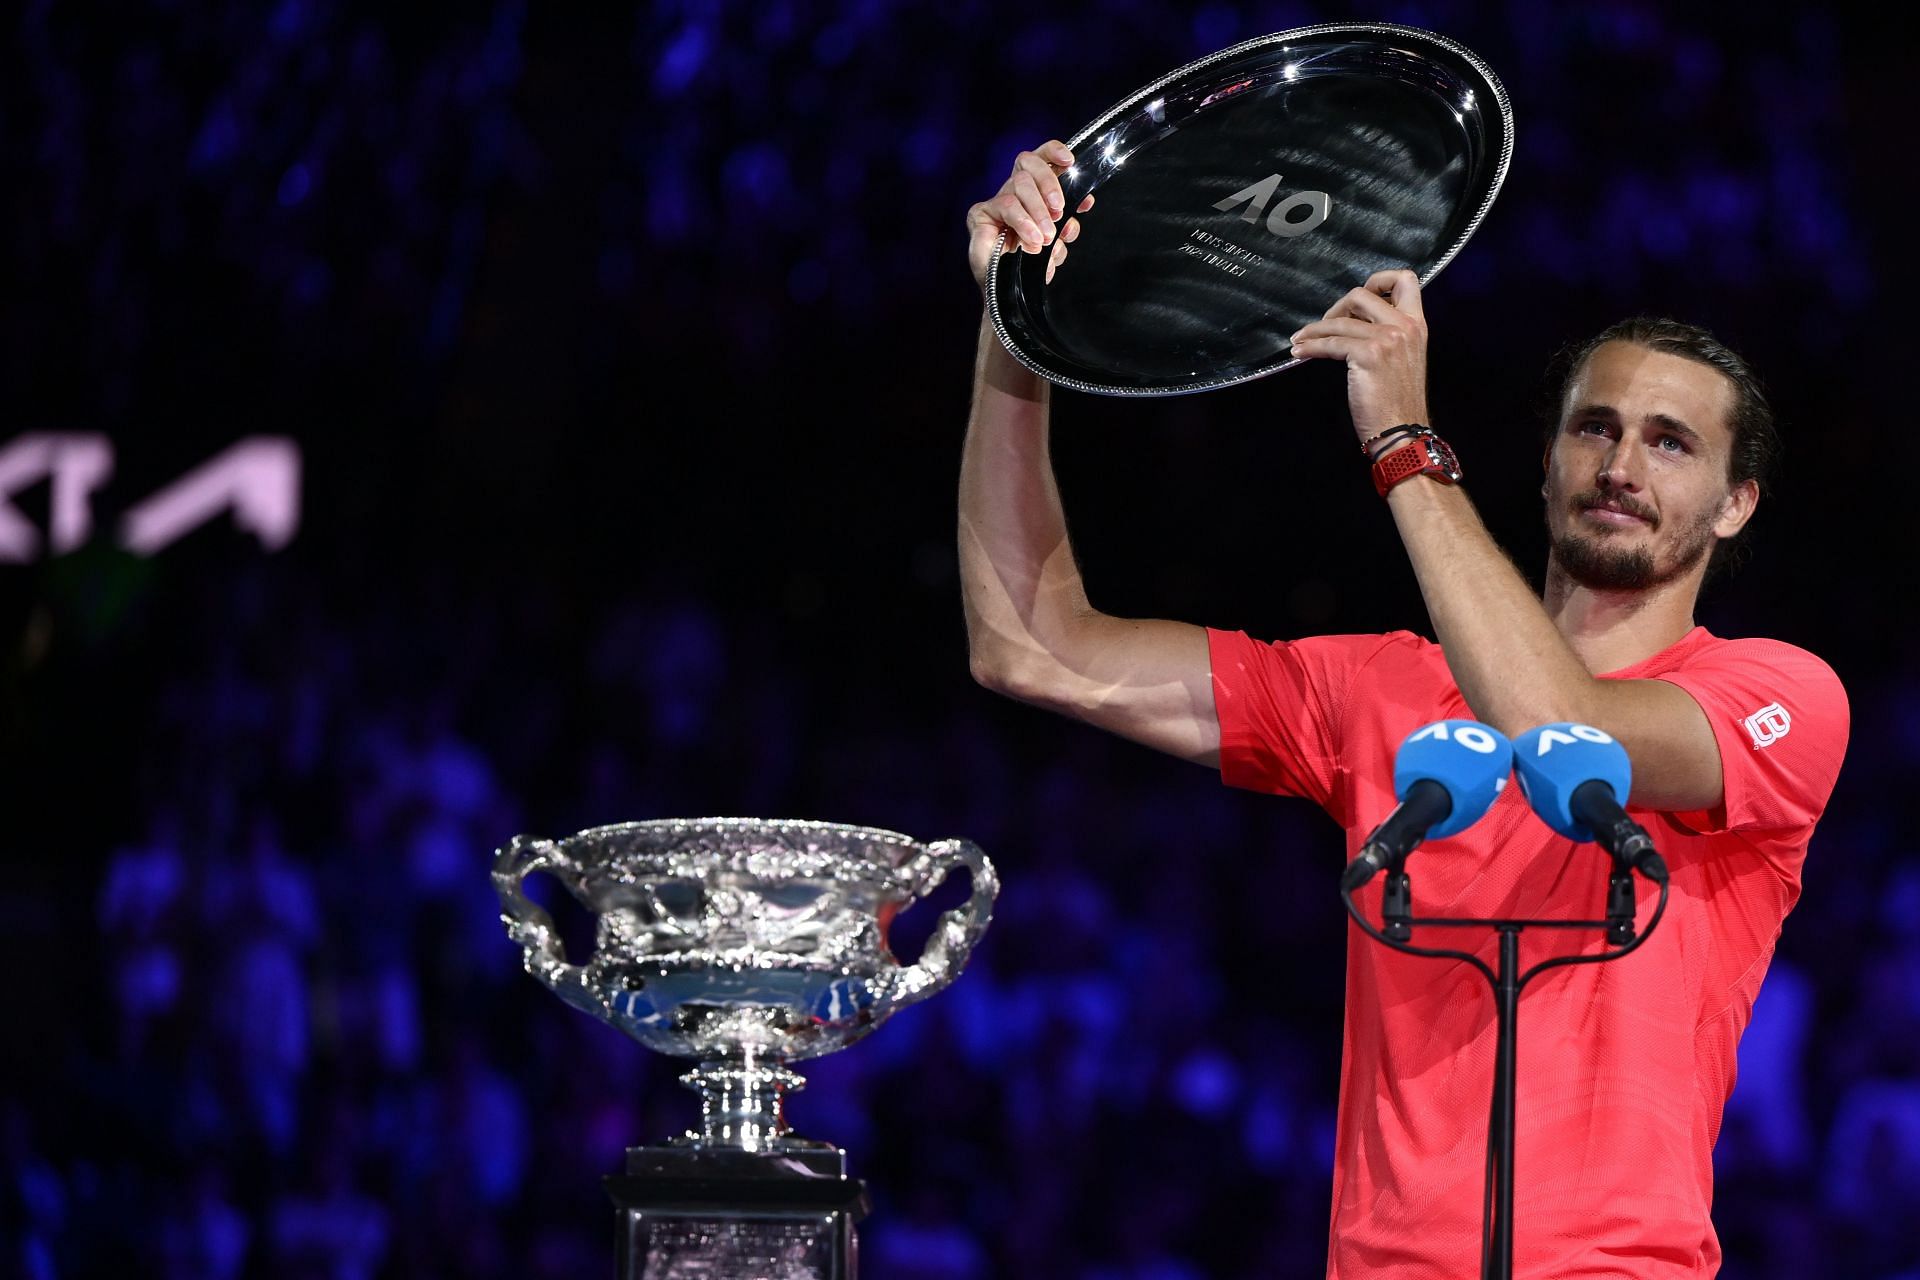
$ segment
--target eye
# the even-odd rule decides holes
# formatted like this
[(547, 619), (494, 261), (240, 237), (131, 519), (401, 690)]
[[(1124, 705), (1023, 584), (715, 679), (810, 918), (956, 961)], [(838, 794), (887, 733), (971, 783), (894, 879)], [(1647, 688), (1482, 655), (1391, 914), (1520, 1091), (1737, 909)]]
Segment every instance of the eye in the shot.
[(1684, 454), (1690, 451), (1686, 443), (1677, 436), (1669, 435), (1662, 435), (1657, 442), (1659, 449), (1672, 454)]
[(1587, 420), (1576, 424), (1575, 429), (1577, 434), (1598, 435), (1611, 435), (1611, 425), (1601, 420)]

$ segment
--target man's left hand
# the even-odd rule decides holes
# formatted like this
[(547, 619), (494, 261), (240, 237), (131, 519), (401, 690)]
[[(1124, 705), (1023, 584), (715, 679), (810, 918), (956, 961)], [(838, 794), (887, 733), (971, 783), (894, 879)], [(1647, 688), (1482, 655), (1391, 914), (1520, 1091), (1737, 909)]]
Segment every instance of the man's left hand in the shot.
[(1347, 293), (1319, 319), (1293, 334), (1292, 354), (1301, 359), (1328, 358), (1346, 361), (1350, 411), (1357, 437), (1362, 442), (1393, 426), (1410, 423), (1429, 425), (1426, 391), (1428, 334), (1423, 312), (1420, 285), (1415, 273), (1405, 269), (1376, 272), (1363, 286)]

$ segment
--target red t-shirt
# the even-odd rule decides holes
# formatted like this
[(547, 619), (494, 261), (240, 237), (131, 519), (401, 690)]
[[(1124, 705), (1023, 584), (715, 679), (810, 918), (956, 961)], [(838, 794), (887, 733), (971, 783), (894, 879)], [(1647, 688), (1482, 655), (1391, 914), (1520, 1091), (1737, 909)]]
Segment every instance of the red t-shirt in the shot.
[[(1607, 678), (1661, 679), (1685, 689), (1705, 710), (1718, 741), (1725, 777), (1724, 805), (1713, 813), (1673, 814), (1633, 809), (1672, 869), (1667, 915), (1644, 947), (1620, 961), (1550, 970), (1524, 988), (1518, 1008), (1515, 1274), (1555, 1279), (1711, 1277), (1722, 1256), (1710, 1219), (1713, 1147), (1735, 1075), (1735, 1052), (1785, 917), (1798, 897), (1805, 846), (1833, 788), (1848, 737), (1849, 711), (1840, 682), (1821, 660), (1791, 645), (1760, 639), (1722, 640), (1697, 627), (1671, 648)], [(1346, 1007), (1328, 1276), (1349, 1280), (1467, 1280), (1478, 1275), (1496, 1033), (1494, 999), (1484, 978), (1464, 963), (1397, 954), (1348, 926)], [(1392, 760), (1405, 735), (1431, 720), (1471, 716), (1437, 645), (1406, 632), (1264, 644), (1237, 632), (1208, 632), (1225, 783), (1312, 799), (1346, 828), (1348, 858), (1393, 808)], [(1482, 820), (1457, 836), (1424, 844), (1408, 862), (1416, 916), (1601, 917), (1609, 858), (1550, 831), (1511, 785)], [(1597, 932), (1534, 929), (1520, 935), (1523, 968), (1546, 956), (1604, 949)], [(1498, 948), (1491, 930), (1416, 929), (1414, 942), (1473, 951), (1494, 967)], [(1379, 920), (1379, 878), (1358, 899), (1370, 919)], [(1657, 891), (1640, 883), (1641, 923)]]

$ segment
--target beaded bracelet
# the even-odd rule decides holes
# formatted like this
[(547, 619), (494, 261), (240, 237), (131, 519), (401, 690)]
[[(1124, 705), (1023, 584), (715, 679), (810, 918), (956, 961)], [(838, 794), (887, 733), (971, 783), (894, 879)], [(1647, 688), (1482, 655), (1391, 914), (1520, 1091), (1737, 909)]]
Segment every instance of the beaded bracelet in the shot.
[(1383, 441), (1398, 436), (1432, 436), (1436, 434), (1432, 428), (1425, 425), (1408, 423), (1387, 428), (1364, 441), (1360, 444), (1361, 453), (1370, 460), (1374, 459), (1373, 447)]

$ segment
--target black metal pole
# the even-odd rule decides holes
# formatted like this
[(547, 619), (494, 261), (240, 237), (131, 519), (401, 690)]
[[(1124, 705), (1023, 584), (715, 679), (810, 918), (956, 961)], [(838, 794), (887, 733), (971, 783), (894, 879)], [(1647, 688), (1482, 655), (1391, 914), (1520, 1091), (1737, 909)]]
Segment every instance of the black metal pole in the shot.
[(1513, 1280), (1514, 1155), (1516, 1123), (1517, 1014), (1520, 991), (1518, 957), (1518, 927), (1504, 927), (1499, 930), (1500, 941), (1496, 989), (1497, 1003), (1496, 1075), (1493, 1111), (1489, 1121), (1496, 1136), (1496, 1213), (1491, 1266), (1491, 1280)]
[[(1516, 1126), (1517, 1012), (1520, 994), (1528, 981), (1544, 972), (1564, 966), (1607, 962), (1624, 958), (1645, 943), (1663, 917), (1668, 903), (1669, 883), (1642, 870), (1642, 874), (1659, 885), (1659, 897), (1645, 927), (1635, 937), (1631, 915), (1620, 916), (1629, 899), (1622, 901), (1618, 883), (1610, 884), (1609, 920), (1414, 917), (1411, 913), (1410, 885), (1403, 871), (1389, 877), (1382, 903), (1386, 932), (1370, 923), (1352, 899), (1356, 884), (1342, 884), (1342, 901), (1353, 923), (1374, 940), (1405, 954), (1467, 963), (1485, 977), (1496, 998), (1496, 1066), (1488, 1133), (1488, 1166), (1481, 1274), (1482, 1280), (1513, 1280), (1514, 1154)], [(1527, 927), (1606, 931), (1610, 942), (1625, 944), (1599, 954), (1562, 956), (1544, 960), (1525, 972), (1519, 972), (1519, 933)], [(1499, 932), (1498, 972), (1475, 954), (1452, 949), (1415, 946), (1405, 939), (1415, 925), (1450, 928), (1487, 927)]]

